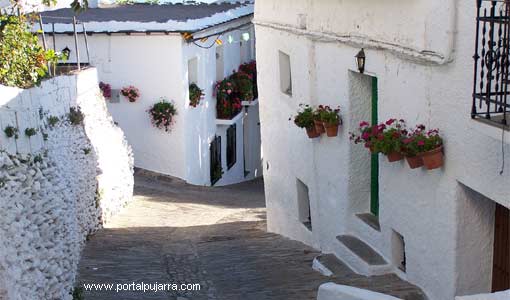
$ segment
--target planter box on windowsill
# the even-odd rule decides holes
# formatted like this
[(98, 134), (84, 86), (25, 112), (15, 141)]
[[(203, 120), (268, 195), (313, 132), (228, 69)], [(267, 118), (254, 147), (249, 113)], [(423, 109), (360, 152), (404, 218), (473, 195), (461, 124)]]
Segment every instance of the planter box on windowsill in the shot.
[(259, 101), (258, 102), (258, 98), (256, 99), (255, 99), (251, 101), (242, 101), (242, 106), (253, 106), (257, 105)]
[(236, 116), (231, 119), (216, 119), (216, 125), (221, 126), (229, 126), (237, 123), (237, 121), (241, 119), (243, 116), (243, 114), (241, 110)]

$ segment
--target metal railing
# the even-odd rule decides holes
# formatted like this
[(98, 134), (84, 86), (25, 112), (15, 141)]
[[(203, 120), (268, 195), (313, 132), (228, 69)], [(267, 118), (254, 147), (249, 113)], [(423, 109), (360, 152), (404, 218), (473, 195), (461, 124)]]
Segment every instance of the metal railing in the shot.
[[(52, 41), (53, 49), (56, 53), (56, 34), (59, 34), (55, 30), (55, 20), (64, 20), (71, 21), (73, 26), (74, 46), (74, 50), (76, 54), (76, 69), (66, 66), (66, 71), (81, 70), (83, 65), (90, 65), (90, 53), (89, 48), (86, 28), (85, 23), (81, 22), (75, 17), (65, 17), (47, 16), (43, 16), (39, 13), (39, 24), (43, 47), (45, 51), (48, 49), (48, 45), (46, 35), (49, 34), (52, 36)], [(86, 63), (81, 61), (79, 42), (79, 36), (82, 35), (84, 42), (86, 51), (87, 61)], [(49, 75), (51, 76), (55, 76), (57, 72), (57, 66), (53, 65), (54, 66), (48, 65)], [(45, 20), (47, 25), (51, 24), (51, 31), (45, 31)], [(81, 33), (78, 29), (79, 25), (81, 25)]]
[(510, 0), (477, 0), (476, 33), (476, 39), (474, 59), (474, 68), (473, 101), (471, 114), (472, 118), (479, 118), (504, 126), (509, 126), (508, 120), (510, 111), (509, 87), (510, 83), (509, 77), (510, 65), (509, 57), (510, 53)]

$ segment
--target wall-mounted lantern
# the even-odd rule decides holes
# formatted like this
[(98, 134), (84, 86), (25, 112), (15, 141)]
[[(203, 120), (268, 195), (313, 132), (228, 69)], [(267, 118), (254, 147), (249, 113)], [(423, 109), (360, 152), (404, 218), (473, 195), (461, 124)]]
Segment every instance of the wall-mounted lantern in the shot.
[(357, 62), (357, 65), (359, 72), (363, 74), (365, 70), (365, 68), (366, 56), (363, 48), (362, 48), (355, 57)]
[(71, 52), (71, 50), (66, 46), (62, 51), (62, 53), (66, 59), (69, 59)]

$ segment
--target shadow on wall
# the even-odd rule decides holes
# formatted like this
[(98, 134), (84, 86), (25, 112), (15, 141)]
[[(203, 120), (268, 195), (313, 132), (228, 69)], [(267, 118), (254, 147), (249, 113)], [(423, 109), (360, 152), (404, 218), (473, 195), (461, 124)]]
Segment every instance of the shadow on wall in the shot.
[(7, 299), (67, 299), (73, 286), (81, 249), (87, 237), (98, 229), (110, 216), (131, 199), (133, 186), (131, 150), (125, 141), (122, 131), (114, 126), (98, 89), (95, 69), (90, 69), (74, 75), (57, 77), (43, 82), (41, 86), (25, 90), (0, 86), (0, 148), (0, 237), (0, 277), (6, 280), (0, 284), (0, 294), (4, 285)]

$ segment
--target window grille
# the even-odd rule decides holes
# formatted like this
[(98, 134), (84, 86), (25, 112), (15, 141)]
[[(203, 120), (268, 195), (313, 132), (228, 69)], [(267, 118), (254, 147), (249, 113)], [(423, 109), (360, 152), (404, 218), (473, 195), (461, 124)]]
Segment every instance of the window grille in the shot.
[(472, 109), (471, 116), (474, 118), (485, 120), (501, 126), (508, 126), (508, 120), (510, 111), (509, 88), (510, 83), (509, 76), (509, 71), (510, 13), (510, 0), (498, 0), (494, 1), (484, 0), (477, 0), (476, 35), (474, 61), (474, 80)]
[(228, 169), (232, 168), (235, 164), (237, 159), (236, 134), (236, 125), (234, 124), (227, 129), (227, 135), (226, 133), (227, 139), (227, 165)]
[(210, 175), (211, 185), (213, 185), (221, 179), (223, 174), (221, 160), (221, 137), (217, 136), (216, 136), (210, 145)]

